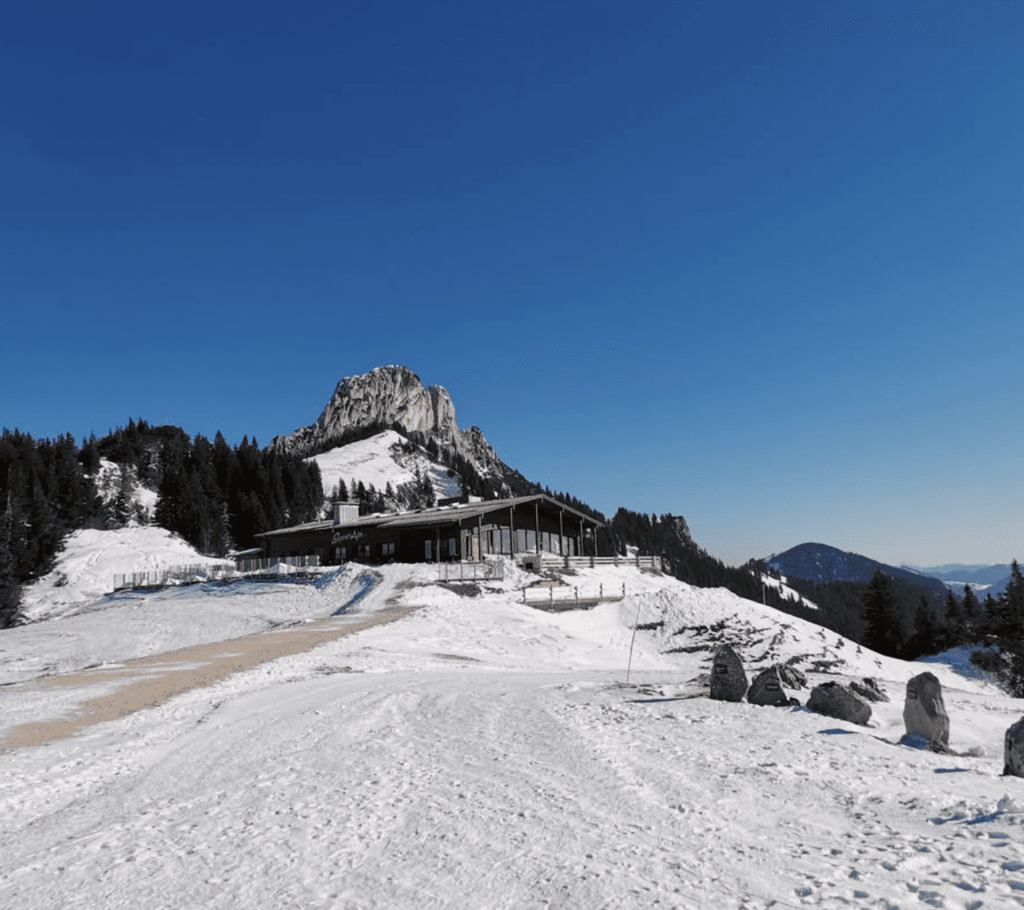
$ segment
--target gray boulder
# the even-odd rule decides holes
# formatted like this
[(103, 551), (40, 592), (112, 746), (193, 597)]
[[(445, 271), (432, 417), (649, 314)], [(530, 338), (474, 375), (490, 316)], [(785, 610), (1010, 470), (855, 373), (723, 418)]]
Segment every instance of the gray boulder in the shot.
[(903, 714), (907, 737), (920, 736), (928, 740), (932, 749), (938, 751), (947, 751), (949, 736), (949, 718), (944, 705), (940, 683), (936, 676), (929, 671), (908, 680)]
[(874, 678), (864, 678), (861, 682), (853, 681), (850, 684), (850, 688), (857, 694), (866, 700), (872, 702), (887, 702), (890, 700)]
[(790, 706), (790, 698), (785, 689), (778, 665), (763, 670), (754, 677), (747, 692), (747, 701), (751, 704), (765, 706)]
[(866, 726), (871, 717), (872, 712), (871, 705), (847, 687), (835, 682), (827, 682), (815, 687), (808, 702), (808, 708), (820, 714)]
[(1005, 736), (1004, 763), (1004, 769), (1003, 774), (1020, 777), (1024, 777), (1024, 717), (1007, 729)]
[(807, 679), (804, 673), (794, 666), (787, 665), (778, 665), (779, 674), (784, 686), (792, 690), (801, 690), (807, 687)]
[(710, 678), (710, 695), (711, 699), (733, 702), (740, 702), (748, 690), (748, 680), (740, 659), (731, 646), (726, 644), (721, 646), (715, 654), (713, 659)]

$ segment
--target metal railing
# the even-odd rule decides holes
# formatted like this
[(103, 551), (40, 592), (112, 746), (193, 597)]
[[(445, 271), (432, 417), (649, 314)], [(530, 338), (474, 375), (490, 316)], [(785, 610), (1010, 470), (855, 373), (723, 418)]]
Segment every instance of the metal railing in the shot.
[(522, 603), (535, 608), (554, 612), (575, 609), (589, 609), (601, 603), (622, 601), (626, 595), (626, 584), (622, 584), (621, 590), (609, 588), (607, 594), (603, 583), (596, 586), (589, 586), (582, 589), (578, 586), (562, 585), (537, 585), (524, 587)]
[(638, 568), (649, 568), (663, 571), (662, 556), (639, 555), (630, 557), (617, 555), (609, 557), (583, 556), (544, 556), (542, 560), (542, 567), (546, 569), (569, 568), (582, 568), (613, 565), (618, 566), (634, 566)]
[(504, 578), (504, 561), (495, 561), (467, 562), (458, 562), (438, 563), (438, 579), (445, 582), (460, 581), (489, 580), (499, 580)]
[(115, 574), (113, 582), (115, 591), (143, 588), (155, 588), (240, 578), (256, 574), (270, 574), (287, 575), (319, 566), (319, 556), (288, 557), (243, 559), (230, 563), (206, 563), (172, 566), (150, 571), (120, 574)]

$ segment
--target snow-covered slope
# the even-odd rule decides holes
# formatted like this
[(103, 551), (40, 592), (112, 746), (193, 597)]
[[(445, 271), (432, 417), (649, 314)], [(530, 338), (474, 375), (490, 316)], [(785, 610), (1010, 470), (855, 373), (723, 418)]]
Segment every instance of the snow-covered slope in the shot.
[(450, 476), (447, 468), (431, 460), (417, 447), (415, 452), (404, 451), (409, 447), (407, 439), (392, 429), (363, 440), (357, 441), (312, 457), (320, 469), (324, 492), (328, 497), (341, 479), (350, 487), (353, 480), (362, 482), (368, 487), (371, 483), (382, 494), (389, 482), (394, 488), (414, 481), (416, 471), (429, 476), (439, 497), (456, 496), (462, 492), (458, 476)]
[(81, 529), (69, 535), (52, 572), (22, 589), (22, 617), (31, 622), (75, 613), (113, 590), (114, 575), (152, 571), (172, 566), (224, 562), (218, 559), (201, 555), (182, 539), (160, 527), (133, 526), (114, 530)]
[[(46, 653), (57, 670), (186, 644), (233, 627), (233, 633), (327, 616), (351, 599), (367, 575), (376, 582), (353, 608), (368, 617), (398, 603), (418, 607), (407, 618), (249, 669), (156, 707), (84, 730), (75, 737), (0, 755), (0, 894), (9, 906), (214, 906), (230, 908), (623, 908), (912, 907), (1008, 907), (1024, 892), (1024, 781), (1002, 778), (1002, 731), (1020, 716), (1020, 704), (949, 668), (885, 659), (818, 628), (717, 589), (701, 589), (628, 567), (582, 570), (565, 581), (581, 590), (626, 591), (625, 599), (583, 611), (547, 614), (517, 602), (532, 577), (509, 565), (504, 581), (454, 590), (437, 585), (433, 566), (349, 567), (325, 578), (319, 588), (201, 587), (93, 604), (92, 613), (0, 632), (0, 673), (9, 707), (0, 725), (52, 717), (86, 696), (64, 686), (24, 684), (26, 663)], [(799, 658), (812, 679), (876, 676), (892, 700), (875, 706), (870, 728), (858, 727), (806, 711), (712, 702), (703, 695), (702, 680), (718, 640), (733, 641), (749, 667)], [(904, 682), (928, 667), (944, 683), (954, 756), (900, 747)], [(161, 634), (129, 634), (133, 617)]]

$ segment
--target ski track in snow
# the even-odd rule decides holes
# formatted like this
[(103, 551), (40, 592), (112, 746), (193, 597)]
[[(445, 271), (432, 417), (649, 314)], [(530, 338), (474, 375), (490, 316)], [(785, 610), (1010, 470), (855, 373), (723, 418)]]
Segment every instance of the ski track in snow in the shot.
[[(993, 910), (1024, 905), (1024, 780), (1002, 777), (1002, 732), (1020, 716), (1020, 703), (943, 667), (888, 660), (720, 590), (702, 590), (626, 568), (578, 573), (579, 584), (600, 578), (609, 591), (628, 584), (627, 600), (580, 612), (545, 614), (514, 603), (525, 576), (510, 566), (505, 582), (464, 598), (431, 583), (431, 567), (387, 567), (351, 608), (359, 614), (401, 604), (420, 607), (408, 618), (245, 671), (154, 708), (91, 727), (71, 738), (0, 754), (0, 907), (410, 908), (600, 908), (937, 907)], [(337, 572), (318, 587), (186, 589), (141, 597), (55, 622), (42, 622), (0, 634), (0, 670), (10, 674), (4, 722), (64, 710), (65, 702), (33, 688), (22, 666), (50, 646), (60, 670), (80, 666), (107, 641), (109, 661), (143, 647), (121, 631), (131, 614), (161, 625), (144, 645), (152, 649), (329, 614), (359, 593), (362, 568)], [(746, 637), (746, 659), (809, 654), (840, 662), (843, 674), (877, 673), (893, 702), (875, 705), (872, 726), (864, 728), (798, 710), (712, 702), (699, 689), (722, 620), (727, 634)], [(941, 755), (900, 746), (903, 683), (926, 668), (943, 678), (953, 746), (961, 755)], [(641, 623), (665, 623), (638, 635), (630, 685), (623, 684), (625, 658), (639, 606)], [(705, 649), (665, 654), (679, 644)]]
[(988, 794), (1010, 782), (997, 780), (983, 761), (914, 752), (812, 714), (659, 696), (656, 677), (640, 690), (622, 686), (608, 673), (581, 682), (577, 674), (508, 673), (476, 669), (468, 662), (456, 671), (312, 674), (291, 680), (272, 701), (261, 692), (210, 705), (208, 695), (164, 711), (165, 723), (130, 722), (119, 737), (95, 732), (58, 747), (59, 763), (41, 767), (28, 749), (10, 757), (0, 814), (14, 823), (4, 842), (0, 889), (9, 906), (173, 906), (386, 908), (676, 906), (680, 907), (863, 906), (1003, 907), (1024, 902), (1024, 855), (1019, 807), (1004, 811)]

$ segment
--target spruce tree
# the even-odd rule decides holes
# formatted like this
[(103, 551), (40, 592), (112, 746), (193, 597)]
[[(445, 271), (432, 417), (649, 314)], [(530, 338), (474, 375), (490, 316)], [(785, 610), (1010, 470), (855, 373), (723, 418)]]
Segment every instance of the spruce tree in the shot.
[(945, 607), (946, 629), (946, 647), (955, 647), (965, 641), (965, 625), (963, 609), (952, 590), (948, 590)]
[(902, 619), (897, 608), (891, 579), (879, 568), (872, 578), (863, 600), (863, 612), (865, 627), (863, 644), (875, 651), (891, 656), (899, 656), (905, 643), (906, 635)]
[(983, 623), (983, 610), (974, 591), (969, 585), (965, 585), (962, 604), (963, 624), (964, 633), (963, 641), (974, 641), (978, 640), (980, 629)]

